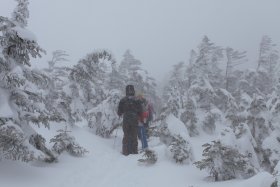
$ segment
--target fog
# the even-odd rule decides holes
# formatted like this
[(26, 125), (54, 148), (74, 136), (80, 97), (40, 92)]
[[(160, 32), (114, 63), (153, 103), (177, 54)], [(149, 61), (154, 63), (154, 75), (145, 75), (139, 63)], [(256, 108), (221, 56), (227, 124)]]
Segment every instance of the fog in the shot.
[[(71, 0), (30, 0), (30, 15), (28, 29), (35, 33), (38, 39), (38, 43), (49, 53), (41, 59), (34, 61), (34, 66), (45, 66), (48, 59), (51, 59), (51, 52), (58, 49), (62, 49), (68, 52), (70, 56), (71, 64), (74, 64), (88, 53), (96, 49), (104, 48), (112, 51), (118, 61), (121, 61), (122, 56), (126, 49), (130, 49), (135, 57), (142, 61), (144, 67), (157, 79), (162, 79), (175, 63), (182, 61), (188, 62), (190, 50), (196, 48), (204, 35), (208, 36), (212, 42), (224, 47), (230, 46), (236, 49), (248, 51), (248, 57), (251, 63), (247, 65), (254, 67), (253, 63), (257, 58), (258, 50), (258, 46), (263, 35), (269, 35), (275, 43), (280, 44), (280, 29), (279, 12), (280, 0), (157, 0), (81, 0), (77, 1)], [(10, 16), (16, 4), (13, 0), (0, 0), (0, 16)]]

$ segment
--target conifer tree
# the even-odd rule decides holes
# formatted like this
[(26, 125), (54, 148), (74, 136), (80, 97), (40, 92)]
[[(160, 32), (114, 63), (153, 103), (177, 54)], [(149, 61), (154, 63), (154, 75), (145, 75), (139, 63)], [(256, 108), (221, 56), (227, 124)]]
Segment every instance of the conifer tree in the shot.
[(108, 84), (107, 82), (108, 89), (116, 89), (121, 91), (124, 90), (126, 85), (124, 84), (126, 83), (120, 71), (119, 70), (116, 62), (115, 62), (111, 64), (112, 70), (109, 74)]
[(126, 82), (133, 85), (138, 92), (143, 93), (145, 92), (144, 87), (144, 80), (145, 82), (143, 75), (145, 73), (141, 66), (142, 64), (142, 62), (141, 61), (137, 59), (132, 55), (130, 50), (128, 50), (124, 53), (123, 58), (123, 59), (121, 62), (119, 67), (119, 71), (123, 77), (125, 81)]
[(237, 103), (236, 100), (231, 93), (226, 90), (222, 88), (218, 89), (216, 89), (215, 92), (214, 104), (223, 112), (224, 112), (226, 116), (237, 113), (239, 108)]
[(226, 81), (225, 85), (226, 84), (225, 88), (228, 92), (230, 90), (230, 86), (232, 81), (231, 80), (233, 69), (234, 67), (243, 63), (243, 60), (246, 56), (246, 51), (242, 52), (240, 52), (229, 47), (227, 48), (226, 49), (226, 56), (227, 60), (226, 67), (226, 72), (225, 77)]
[(60, 63), (66, 62), (68, 61), (67, 57), (69, 56), (65, 51), (59, 50), (53, 51), (53, 56), (49, 62), (49, 67), (44, 69), (44, 70), (47, 75), (49, 79), (49, 83), (47, 88), (45, 92), (46, 102), (46, 106), (49, 111), (61, 117), (67, 124), (74, 125), (75, 122), (82, 118), (76, 114), (74, 109), (73, 102), (74, 98), (63, 90), (69, 90), (68, 88), (70, 83), (69, 80), (69, 75), (72, 69), (64, 66), (58, 65)]
[(103, 101), (106, 97), (104, 89), (104, 83), (107, 78), (106, 74), (108, 71), (108, 65), (114, 61), (113, 57), (111, 53), (105, 50), (101, 50), (99, 51), (95, 51), (89, 54), (84, 58), (79, 61), (77, 65), (74, 66), (70, 73), (70, 78), (71, 84), (81, 90), (82, 96), (82, 102), (86, 109), (87, 110), (97, 105)]
[(257, 149), (257, 144), (251, 133), (250, 129), (246, 123), (242, 123), (242, 122), (232, 127), (235, 137), (236, 138), (233, 144), (235, 144), (235, 147), (238, 148), (239, 152), (245, 155), (248, 155), (248, 160), (251, 165), (255, 168), (258, 169), (260, 168), (260, 164), (258, 156), (255, 150)]
[[(111, 53), (105, 50), (96, 51), (87, 55), (85, 58), (80, 60), (76, 66), (71, 70), (70, 77), (72, 90), (76, 92), (75, 95), (80, 98), (81, 102), (84, 107), (84, 116), (88, 123), (88, 126), (93, 129), (94, 133), (103, 137), (109, 137), (116, 125), (119, 125), (119, 119), (116, 113), (117, 109), (117, 105), (120, 99), (122, 91), (122, 79), (119, 72), (117, 71), (116, 62)], [(77, 90), (81, 90), (78, 93)]]
[(271, 38), (269, 36), (265, 35), (266, 36), (263, 36), (260, 44), (259, 53), (259, 57), (257, 67), (257, 71), (258, 71), (262, 68), (271, 74), (274, 70), (276, 65), (278, 62), (279, 56), (278, 52), (275, 47), (276, 47), (276, 44), (273, 43)]
[(182, 62), (179, 63), (173, 66), (173, 70), (172, 70), (170, 78), (168, 83), (165, 87), (163, 93), (163, 98), (166, 102), (167, 107), (171, 109), (173, 115), (174, 115), (178, 118), (179, 118), (181, 114), (181, 110), (184, 106), (183, 96), (184, 92), (184, 87), (182, 79), (183, 77), (183, 67), (184, 63)]
[(197, 78), (197, 74), (195, 72), (195, 67), (194, 65), (197, 58), (197, 52), (196, 54), (195, 50), (191, 50), (190, 55), (189, 63), (186, 67), (186, 70), (184, 74), (184, 84), (185, 84), (187, 89), (189, 89), (193, 81)]
[(221, 85), (221, 70), (219, 67), (219, 63), (223, 56), (222, 49), (214, 44), (210, 40), (207, 36), (204, 36), (201, 43), (198, 47), (198, 51), (194, 63), (194, 71), (197, 75), (197, 79), (202, 77), (208, 79), (211, 85), (212, 84), (214, 88), (220, 85)]
[[(149, 75), (148, 71), (143, 68), (142, 66), (142, 62), (134, 57), (131, 51), (127, 50), (124, 54), (121, 62), (118, 69), (119, 71), (120, 76), (125, 84), (125, 85), (130, 84), (134, 85), (136, 92), (136, 94), (143, 94), (146, 99), (151, 103), (153, 104), (155, 110), (156, 108), (157, 110), (160, 100), (158, 96), (157, 97), (156, 89), (156, 85), (157, 87), (156, 81), (153, 77)], [(122, 90), (124, 90), (124, 86)]]
[[(49, 161), (53, 161), (54, 157), (44, 144), (45, 140), (42, 136), (38, 135), (31, 125), (36, 123), (37, 125), (44, 124), (47, 128), (50, 121), (60, 121), (60, 118), (51, 114), (45, 109), (44, 100), (39, 90), (43, 88), (46, 83), (48, 83), (48, 78), (39, 71), (33, 71), (27, 66), (31, 66), (30, 61), (30, 57), (41, 57), (41, 53), (45, 51), (37, 44), (36, 39), (32, 33), (25, 29), (27, 25), (27, 19), (29, 15), (27, 7), (29, 1), (25, 0), (17, 0), (18, 4), (12, 15), (12, 19), (0, 17), (0, 48), (1, 52), (0, 59), (0, 69), (1, 67), (0, 75), (1, 79), (0, 86), (2, 93), (6, 94), (9, 100), (7, 108), (12, 114), (9, 116), (2, 115), (1, 134), (6, 133), (12, 136), (1, 137), (1, 141), (11, 142), (2, 149), (1, 155), (6, 155), (3, 157), (15, 159), (14, 155), (18, 152), (18, 156), (16, 158), (26, 161), (34, 159), (32, 148), (30, 148), (30, 144), (45, 154), (45, 159)], [(13, 149), (13, 147), (17, 147), (17, 149)]]
[(186, 103), (185, 107), (185, 111), (182, 114), (180, 118), (181, 120), (186, 126), (188, 130), (190, 136), (193, 137), (199, 134), (199, 131), (197, 125), (198, 120), (196, 114), (196, 106), (194, 100), (193, 101), (191, 97), (188, 97)]
[(277, 67), (279, 64), (279, 53), (276, 48), (276, 44), (273, 43), (271, 38), (268, 36), (263, 36), (263, 37), (260, 44), (259, 53), (259, 57), (256, 72), (256, 76), (254, 80), (254, 85), (261, 93), (265, 94), (269, 94), (272, 90), (275, 85), (278, 81), (277, 74), (278, 72)]
[(12, 15), (12, 21), (17, 25), (21, 27), (26, 27), (28, 23), (29, 14), (28, 5), (29, 4), (28, 0), (14, 0), (17, 1), (17, 6)]
[(247, 121), (246, 121), (251, 131), (252, 135), (255, 139), (259, 148), (260, 148), (263, 141), (270, 133), (270, 130), (266, 116), (267, 112), (267, 107), (265, 102), (263, 98), (259, 96), (255, 96), (248, 109), (248, 114)]

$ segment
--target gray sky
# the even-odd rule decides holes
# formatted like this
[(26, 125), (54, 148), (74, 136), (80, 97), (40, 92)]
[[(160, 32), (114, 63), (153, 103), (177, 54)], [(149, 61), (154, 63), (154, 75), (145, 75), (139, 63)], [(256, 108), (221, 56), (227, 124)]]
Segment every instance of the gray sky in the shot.
[[(280, 0), (136, 0), (30, 0), (30, 16), (28, 29), (36, 34), (39, 43), (49, 54), (38, 62), (45, 65), (53, 50), (60, 49), (66, 50), (69, 54), (73, 64), (88, 53), (93, 51), (94, 49), (105, 48), (113, 52), (118, 61), (122, 60), (122, 56), (126, 49), (131, 49), (133, 54), (137, 59), (141, 60), (145, 68), (156, 78), (162, 79), (166, 72), (170, 69), (172, 65), (180, 61), (188, 61), (190, 50), (197, 47), (203, 36), (206, 35), (215, 43), (222, 46), (229, 46), (241, 50), (247, 50), (251, 61), (256, 60), (258, 48), (262, 35), (268, 35), (272, 38), (274, 42), (280, 45)], [(16, 4), (13, 0), (0, 0), (0, 15), (9, 17)]]

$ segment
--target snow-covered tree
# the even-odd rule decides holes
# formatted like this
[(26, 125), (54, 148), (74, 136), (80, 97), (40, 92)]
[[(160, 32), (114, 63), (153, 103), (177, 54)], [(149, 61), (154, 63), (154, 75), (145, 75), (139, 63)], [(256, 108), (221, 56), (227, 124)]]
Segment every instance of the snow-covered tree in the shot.
[(168, 83), (165, 87), (163, 93), (163, 99), (165, 102), (168, 108), (170, 108), (173, 114), (174, 115), (179, 118), (181, 114), (179, 113), (182, 111), (180, 111), (184, 106), (183, 96), (184, 94), (184, 86), (182, 81), (183, 77), (183, 69), (184, 63), (182, 62), (179, 63), (173, 66), (173, 70), (172, 70), (170, 78)]
[(79, 61), (77, 65), (74, 66), (70, 73), (70, 79), (72, 84), (79, 90), (81, 99), (83, 104), (87, 110), (101, 103), (106, 97), (105, 93), (104, 84), (107, 78), (106, 73), (108, 73), (109, 64), (115, 61), (111, 53), (105, 50), (99, 50), (101, 51), (96, 51), (89, 54), (84, 58)]
[[(231, 138), (233, 139), (233, 142), (231, 142), (231, 145), (234, 145), (239, 151), (241, 153), (245, 155), (248, 155), (248, 160), (253, 167), (257, 169), (261, 168), (260, 167), (260, 164), (258, 156), (256, 152), (255, 151), (257, 147), (257, 144), (254, 138), (251, 133), (250, 129), (246, 123), (239, 123), (239, 124), (232, 127), (235, 138)], [(220, 139), (222, 140), (226, 139), (225, 137), (226, 135)]]
[(262, 143), (263, 158), (262, 162), (263, 168), (270, 172), (272, 172), (275, 167), (278, 163), (280, 159), (280, 134), (279, 129), (275, 129), (267, 138), (266, 137)]
[(13, 13), (12, 14), (12, 20), (15, 24), (20, 26), (21, 27), (26, 27), (28, 23), (29, 13), (28, 7), (29, 1), (27, 0), (14, 0), (17, 1), (17, 6)]
[(211, 107), (213, 107), (213, 104), (215, 96), (215, 91), (211, 84), (210, 83), (206, 78), (201, 77), (191, 84), (192, 85), (188, 91), (189, 94), (194, 100), (197, 104), (197, 107), (202, 109), (206, 111), (210, 111)]
[(267, 107), (268, 110), (270, 115), (266, 116), (266, 119), (269, 120), (268, 125), (270, 129), (272, 132), (266, 137), (262, 143), (263, 157), (263, 164), (266, 170), (270, 172), (273, 170), (279, 161), (280, 155), (279, 156), (280, 150), (279, 151), (280, 137), (280, 131), (279, 124), (280, 114), (279, 116), (280, 111), (280, 107), (279, 82), (278, 84), (273, 92), (268, 96)]
[(275, 47), (277, 45), (273, 43), (272, 39), (268, 36), (264, 35), (266, 36), (263, 36), (260, 44), (259, 53), (259, 57), (258, 61), (257, 70), (258, 71), (263, 68), (265, 71), (272, 75), (272, 71), (273, 73), (274, 71), (279, 59), (279, 55), (278, 52)]
[(280, 119), (280, 82), (279, 82), (275, 89), (268, 97), (267, 106), (268, 110), (271, 115), (271, 123), (274, 124), (272, 128), (272, 129), (277, 128), (278, 128), (278, 123)]
[(226, 56), (227, 60), (226, 65), (225, 84), (226, 84), (225, 89), (228, 91), (232, 91), (231, 86), (232, 80), (232, 76), (233, 68), (238, 65), (242, 64), (245, 57), (246, 57), (246, 51), (240, 52), (229, 47), (227, 48), (226, 49)]
[[(38, 71), (33, 71), (28, 68), (30, 65), (30, 57), (41, 57), (41, 53), (44, 51), (38, 44), (34, 35), (25, 28), (27, 24), (28, 12), (27, 8), (28, 2), (27, 0), (18, 0), (17, 8), (14, 10), (12, 19), (0, 17), (0, 65), (1, 70), (0, 73), (0, 88), (5, 97), (8, 99), (6, 110), (10, 111), (9, 115), (5, 114), (1, 115), (1, 118), (4, 123), (1, 128), (3, 134), (6, 132), (13, 135), (9, 137), (11, 141), (11, 149), (20, 142), (22, 143), (18, 150), (20, 152), (18, 157), (22, 157), (22, 160), (28, 160), (32, 158), (31, 156), (33, 151), (30, 148), (28, 152), (24, 147), (31, 144), (45, 153), (46, 159), (50, 161), (54, 159), (53, 155), (47, 149), (44, 144), (44, 139), (40, 137), (31, 125), (36, 123), (37, 125), (44, 124), (47, 128), (50, 121), (58, 121), (62, 120), (58, 117), (49, 113), (44, 106), (44, 99), (40, 91), (48, 81), (47, 82), (47, 77)], [(3, 152), (4, 155), (9, 153)], [(6, 141), (5, 137), (2, 141)], [(26, 156), (22, 155), (26, 152)], [(9, 149), (5, 148), (3, 151)]]
[(77, 113), (73, 105), (73, 100), (77, 98), (71, 96), (71, 91), (69, 79), (69, 75), (71, 71), (71, 68), (65, 67), (58, 64), (68, 61), (67, 57), (69, 56), (65, 51), (59, 50), (53, 51), (53, 56), (49, 62), (49, 67), (44, 69), (44, 70), (47, 75), (49, 79), (49, 83), (47, 88), (45, 92), (46, 103), (47, 109), (51, 112), (56, 114), (66, 121), (66, 123), (72, 125), (77, 121), (81, 120), (81, 117), (77, 115)]
[(270, 146), (267, 146), (267, 144), (264, 144), (264, 140), (268, 140), (266, 142), (272, 141), (267, 139), (270, 139), (273, 128), (271, 125), (271, 121), (267, 106), (265, 101), (264, 98), (263, 98), (259, 96), (255, 96), (252, 101), (249, 108), (247, 109), (248, 111), (247, 120), (246, 118), (246, 123), (249, 127), (253, 138), (255, 139), (257, 145), (255, 149), (255, 150), (258, 156), (261, 166), (266, 170), (271, 172), (274, 165), (276, 161), (272, 162), (273, 158), (268, 158), (271, 156), (270, 151), (273, 151)]
[(280, 162), (278, 162), (274, 169), (272, 175), (273, 173), (274, 179), (274, 181), (271, 185), (271, 187), (279, 187), (278, 183), (279, 185), (279, 182), (280, 178), (279, 180), (280, 176), (279, 177), (280, 166)]
[(214, 104), (223, 112), (227, 115), (228, 114), (234, 113), (238, 111), (238, 107), (237, 103), (235, 99), (232, 95), (231, 93), (226, 90), (221, 88), (222, 89), (216, 89), (215, 92)]
[[(263, 73), (259, 72), (259, 73), (254, 70), (250, 69), (247, 69), (242, 71), (236, 70), (232, 73), (232, 80), (231, 89), (230, 91), (233, 95), (235, 98), (235, 94), (245, 93), (251, 97), (252, 97), (256, 94), (264, 96), (264, 94), (267, 92), (264, 92), (264, 87), (266, 86), (258, 86), (259, 83), (261, 83), (256, 80), (261, 79), (261, 74)], [(267, 80), (266, 77), (263, 77), (263, 78)]]
[(270, 130), (267, 115), (267, 107), (265, 101), (262, 97), (258, 96), (255, 96), (252, 101), (249, 108), (248, 109), (248, 114), (246, 123), (247, 123), (251, 131), (252, 135), (255, 139), (259, 147), (261, 147), (260, 146), (265, 138), (270, 134)]
[(203, 131), (207, 133), (208, 134), (214, 134), (215, 131), (217, 127), (217, 122), (221, 116), (220, 115), (220, 114), (215, 112), (215, 110), (210, 110), (212, 111), (207, 112), (205, 117), (204, 118), (202, 122), (202, 127)]
[(197, 52), (196, 54), (195, 50), (191, 50), (190, 55), (189, 63), (186, 67), (186, 70), (184, 74), (184, 78), (183, 81), (186, 86), (186, 89), (190, 89), (189, 88), (194, 80), (197, 78), (197, 75), (195, 71), (196, 70), (194, 64), (197, 58)]
[(124, 86), (118, 88), (122, 88), (122, 93), (125, 88), (125, 86), (129, 84), (134, 85), (136, 91), (136, 95), (138, 94), (142, 94), (149, 102), (153, 104), (155, 110), (157, 110), (159, 107), (160, 100), (156, 92), (156, 85), (157, 87), (156, 81), (153, 77), (149, 75), (148, 71), (143, 68), (142, 66), (142, 62), (134, 57), (131, 51), (127, 50), (124, 54), (121, 62), (118, 68), (118, 72), (120, 76), (118, 76), (118, 79), (121, 78), (122, 82), (121, 86)]
[(250, 106), (251, 103), (253, 99), (252, 98), (249, 94), (242, 89), (238, 89), (237, 91), (233, 93), (233, 95), (235, 99), (238, 106), (238, 111), (241, 112), (246, 112)]
[(121, 75), (118, 70), (115, 60), (110, 52), (103, 50), (105, 51), (97, 51), (92, 53), (88, 55), (83, 59), (79, 61), (77, 65), (75, 65), (70, 74), (70, 78), (72, 82), (72, 91), (75, 91), (77, 96), (81, 101), (85, 109), (84, 116), (88, 123), (88, 126), (98, 135), (105, 137), (109, 137), (109, 136), (115, 128), (120, 123), (119, 118), (116, 112), (117, 110), (117, 105), (121, 97), (121, 93), (123, 93), (124, 82)]
[(267, 94), (271, 93), (272, 89), (278, 81), (278, 75), (277, 75), (279, 71), (278, 69), (279, 63), (279, 53), (276, 48), (276, 44), (273, 43), (271, 38), (268, 36), (263, 36), (263, 37), (260, 44), (259, 52), (259, 56), (257, 68), (257, 75), (254, 81), (254, 86), (258, 88), (261, 92)]
[(119, 67), (119, 71), (123, 77), (126, 82), (135, 86), (136, 91), (144, 93), (144, 79), (143, 74), (145, 73), (141, 67), (142, 63), (141, 61), (135, 58), (132, 54), (130, 50), (128, 50), (124, 53), (123, 58), (123, 59), (121, 62)]
[(186, 126), (188, 130), (190, 136), (192, 137), (198, 135), (199, 133), (197, 125), (198, 121), (196, 113), (196, 105), (194, 99), (193, 101), (191, 97), (188, 97), (185, 106), (185, 111), (181, 114), (180, 119)]
[(109, 80), (108, 78), (107, 88), (110, 89), (116, 89), (121, 91), (125, 90), (126, 83), (121, 73), (120, 71), (119, 73), (118, 67), (116, 62), (115, 62), (111, 64), (112, 70), (109, 74)]
[(197, 74), (197, 78), (204, 78), (208, 79), (211, 84), (215, 87), (221, 85), (222, 82), (221, 69), (219, 66), (219, 63), (223, 56), (222, 49), (214, 44), (214, 43), (210, 42), (210, 39), (206, 36), (202, 39), (202, 41), (198, 47), (198, 51), (193, 65), (194, 70), (192, 71)]
[(214, 89), (206, 78), (199, 77), (201, 78), (192, 83), (192, 85), (188, 91), (189, 96), (196, 104), (196, 115), (204, 116), (201, 119), (200, 117), (198, 123), (197, 121), (198, 131), (203, 130), (204, 132), (212, 134), (215, 130), (216, 128), (216, 124), (221, 118), (221, 113), (217, 108), (215, 105), (214, 100), (216, 96), (215, 90)]

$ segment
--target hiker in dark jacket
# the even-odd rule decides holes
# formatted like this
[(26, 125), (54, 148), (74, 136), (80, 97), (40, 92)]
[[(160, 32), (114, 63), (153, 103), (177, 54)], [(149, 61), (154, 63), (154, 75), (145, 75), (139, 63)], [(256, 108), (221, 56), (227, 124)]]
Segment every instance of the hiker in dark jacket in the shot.
[(122, 153), (125, 155), (133, 154), (137, 154), (138, 152), (138, 141), (137, 137), (138, 125), (138, 120), (140, 116), (142, 113), (142, 109), (141, 105), (139, 101), (135, 96), (135, 92), (134, 87), (133, 85), (127, 85), (126, 88), (126, 96), (120, 100), (118, 108), (118, 115), (121, 116), (123, 115), (123, 130), (124, 134), (122, 144), (123, 142)]

